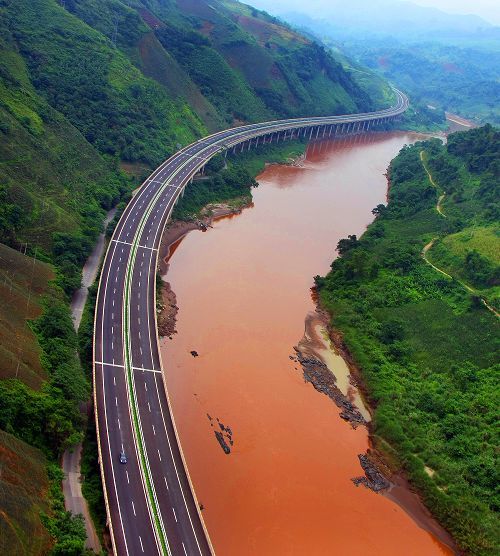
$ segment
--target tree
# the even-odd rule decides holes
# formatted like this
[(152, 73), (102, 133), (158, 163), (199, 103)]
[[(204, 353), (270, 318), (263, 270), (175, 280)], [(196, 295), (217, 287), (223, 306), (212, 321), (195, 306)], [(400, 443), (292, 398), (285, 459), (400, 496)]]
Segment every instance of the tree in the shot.
[(355, 248), (359, 245), (359, 241), (356, 235), (348, 235), (348, 238), (340, 239), (337, 245), (336, 249), (339, 255), (343, 256), (349, 251)]

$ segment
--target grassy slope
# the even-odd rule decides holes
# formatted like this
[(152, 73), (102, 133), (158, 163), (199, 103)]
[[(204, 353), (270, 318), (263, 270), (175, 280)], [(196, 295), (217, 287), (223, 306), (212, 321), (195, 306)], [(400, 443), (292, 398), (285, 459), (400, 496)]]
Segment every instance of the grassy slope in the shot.
[[(217, 0), (213, 2), (186, 0), (171, 2), (153, 0), (147, 3), (147, 9), (139, 8), (139, 12), (158, 37), (163, 46), (189, 76), (210, 104), (216, 108), (227, 124), (241, 120), (256, 120), (277, 116), (337, 113), (367, 108), (371, 103), (368, 97), (334, 59), (328, 56), (308, 39), (291, 30), (266, 14), (238, 2)], [(202, 110), (197, 110), (200, 117), (204, 118)]]
[[(12, 378), (17, 375), (19, 379), (32, 388), (39, 388), (47, 375), (40, 362), (40, 347), (34, 334), (26, 321), (38, 317), (41, 313), (40, 296), (47, 293), (49, 280), (53, 278), (53, 271), (47, 264), (38, 262), (4, 245), (0, 245), (0, 379)], [(41, 523), (40, 512), (49, 512), (47, 493), (49, 485), (45, 457), (42, 452), (0, 429), (0, 554), (43, 554), (51, 544), (51, 537)], [(18, 356), (22, 362), (17, 372)], [(28, 297), (30, 302), (27, 308)]]
[(34, 260), (0, 243), (0, 379), (12, 378), (17, 377), (30, 387), (38, 389), (47, 375), (40, 362), (40, 349), (36, 337), (26, 321), (37, 318), (41, 314), (40, 297), (48, 292), (48, 281), (54, 278), (54, 274), (49, 265)]
[[(423, 261), (421, 251), (430, 240), (437, 237), (453, 242), (457, 227), (490, 226), (499, 222), (492, 214), (483, 185), (489, 181), (488, 171), (475, 172), (472, 179), (466, 179), (468, 172), (464, 157), (452, 157), (460, 171), (459, 177), (446, 185), (448, 197), (444, 205), (445, 218), (435, 210), (439, 192), (430, 184), (419, 157), (422, 149), (427, 153), (430, 167), (437, 168), (448, 152), (434, 141), (405, 148), (391, 164), (391, 190), (389, 206), (354, 246), (333, 263), (331, 274), (318, 280), (322, 301), (331, 314), (334, 327), (341, 330), (346, 344), (361, 368), (375, 412), (374, 421), (374, 442), (396, 465), (407, 472), (428, 506), (464, 549), (472, 554), (491, 555), (498, 553), (498, 468), (495, 463), (498, 432), (495, 428), (498, 406), (498, 319), (480, 303), (458, 282), (444, 277)], [(453, 211), (462, 211), (461, 224), (454, 220)], [(490, 235), (498, 253), (499, 239)], [(424, 465), (434, 471), (432, 478), (425, 472)]]
[(12, 435), (0, 430), (0, 488), (2, 504), (0, 510), (0, 553), (5, 554), (45, 554), (52, 544), (50, 536), (42, 524), (40, 517), (40, 512), (48, 512), (47, 494), (49, 487), (49, 483), (44, 456), (40, 451), (17, 439)]

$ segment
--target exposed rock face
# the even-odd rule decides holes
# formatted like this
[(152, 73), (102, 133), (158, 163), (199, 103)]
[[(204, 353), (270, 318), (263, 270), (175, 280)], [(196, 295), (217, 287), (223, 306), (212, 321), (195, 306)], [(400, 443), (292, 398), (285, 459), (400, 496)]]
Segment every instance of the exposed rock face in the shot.
[(170, 283), (164, 281), (161, 294), (161, 301), (158, 305), (158, 318), (157, 316), (158, 333), (160, 337), (167, 337), (172, 338), (172, 335), (176, 333), (176, 322), (178, 310), (178, 306), (176, 304), (176, 298), (175, 294), (171, 288)]
[(340, 417), (350, 423), (354, 429), (360, 424), (366, 424), (366, 420), (356, 407), (352, 404), (336, 385), (336, 381), (335, 377), (328, 368), (325, 363), (315, 357), (307, 357), (301, 354), (299, 350), (295, 348), (297, 355), (296, 360), (301, 364), (305, 381), (311, 383), (316, 390), (328, 396), (341, 410)]
[(360, 454), (358, 456), (361, 466), (365, 472), (365, 476), (356, 477), (350, 480), (357, 486), (361, 484), (370, 489), (376, 492), (387, 489), (392, 485), (382, 474), (374, 463), (369, 458), (367, 454)]

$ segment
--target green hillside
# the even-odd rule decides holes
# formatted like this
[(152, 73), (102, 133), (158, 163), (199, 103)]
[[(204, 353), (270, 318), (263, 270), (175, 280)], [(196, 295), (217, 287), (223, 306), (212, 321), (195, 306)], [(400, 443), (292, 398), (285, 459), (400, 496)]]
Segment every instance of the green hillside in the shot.
[(360, 367), (374, 409), (373, 443), (398, 470), (403, 469), (421, 494), (425, 503), (467, 553), (484, 556), (498, 554), (499, 529), (498, 464), (499, 350), (498, 289), (500, 281), (499, 182), (500, 130), (488, 126), (451, 135), (446, 146), (435, 139), (404, 148), (390, 165), (390, 198), (387, 206), (380, 205), (373, 210), (377, 218), (360, 240), (352, 235), (338, 243), (340, 257), (333, 262), (331, 272), (324, 278), (317, 277), (321, 300), (332, 316), (332, 325), (343, 333), (345, 343)]
[(79, 285), (79, 269), (100, 228), (105, 211), (115, 204), (130, 186), (120, 167), (141, 175), (183, 145), (209, 131), (244, 122), (270, 118), (348, 112), (373, 108), (371, 98), (324, 48), (277, 22), (274, 18), (238, 2), (227, 1), (97, 0), (3, 0), (0, 4), (0, 198), (0, 238), (12, 247), (27, 242), (30, 253), (37, 246), (40, 255), (57, 264), (61, 286), (69, 293)]
[[(81, 268), (101, 230), (106, 211), (125, 199), (146, 173), (179, 148), (210, 132), (242, 123), (282, 117), (332, 114), (366, 110), (380, 105), (386, 85), (363, 87), (322, 47), (267, 15), (238, 2), (217, 0), (0, 0), (0, 409), (1, 553), (45, 554), (53, 544), (55, 554), (82, 554), (84, 535), (81, 522), (63, 512), (57, 463), (63, 450), (81, 440), (87, 424), (79, 409), (89, 399), (90, 385), (77, 356), (77, 341), (68, 308), (69, 297), (81, 285)], [(178, 209), (189, 215), (209, 199), (248, 195), (248, 173), (231, 166), (223, 178), (215, 176), (192, 192)], [(21, 481), (20, 468), (28, 475)]]
[(51, 539), (41, 520), (41, 512), (49, 512), (48, 498), (49, 482), (44, 455), (38, 450), (17, 439), (12, 435), (0, 430), (0, 487), (1, 497), (0, 526), (0, 553), (5, 554), (46, 554), (52, 543)]

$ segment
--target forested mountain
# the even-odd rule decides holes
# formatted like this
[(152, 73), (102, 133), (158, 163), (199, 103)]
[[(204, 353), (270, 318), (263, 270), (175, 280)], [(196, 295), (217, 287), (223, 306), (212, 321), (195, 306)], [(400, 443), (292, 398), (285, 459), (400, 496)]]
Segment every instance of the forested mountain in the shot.
[[(67, 301), (81, 283), (81, 268), (101, 228), (105, 212), (129, 194), (141, 176), (180, 147), (209, 132), (241, 123), (282, 117), (333, 114), (372, 109), (390, 101), (383, 82), (365, 91), (321, 46), (261, 12), (229, 0), (0, 0), (0, 517), (0, 554), (39, 554), (54, 549), (54, 554), (81, 554), (85, 535), (81, 522), (65, 514), (60, 492), (61, 474), (58, 465), (61, 452), (81, 439), (86, 422), (79, 409), (89, 397), (90, 383), (77, 357), (78, 342), (72, 324)], [(230, 183), (247, 175), (236, 170), (213, 182), (229, 196)], [(91, 345), (91, 313), (87, 314), (81, 353)]]
[[(484, 123), (498, 124), (500, 120), (500, 57), (500, 29), (475, 16), (447, 14), (433, 8), (418, 6), (409, 2), (390, 0), (370, 5), (365, 2), (353, 2), (345, 7), (333, 1), (327, 9), (315, 10), (314, 3), (295, 5), (294, 12), (290, 3), (258, 0), (257, 4), (278, 14), (297, 28), (310, 33), (332, 48), (334, 52), (343, 53), (358, 62), (365, 68), (371, 69), (408, 93), (421, 116), (420, 121), (428, 125), (433, 121), (438, 122), (440, 113), (447, 111)], [(426, 108), (429, 104), (433, 107), (430, 111)]]
[[(77, 237), (84, 253), (88, 239), (94, 238), (104, 211), (116, 202), (127, 186), (119, 165), (154, 166), (178, 148), (208, 131), (243, 122), (269, 118), (346, 112), (373, 108), (372, 100), (322, 47), (277, 23), (273, 18), (234, 1), (109, 0), (31, 0), (1, 0), (0, 64), (1, 155), (0, 177), (3, 200), (0, 227), (3, 240), (13, 245), (23, 242), (37, 244), (49, 255), (58, 231)], [(70, 240), (58, 236), (59, 243)]]
[(500, 40), (469, 45), (465, 43), (453, 44), (443, 44), (439, 42), (411, 43), (398, 43), (391, 39), (383, 39), (362, 43), (354, 39), (344, 43), (344, 49), (357, 59), (360, 63), (376, 71), (405, 90), (412, 92), (412, 98), (417, 99), (424, 104), (429, 104), (437, 108), (481, 122), (500, 123)]

